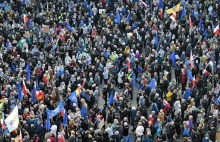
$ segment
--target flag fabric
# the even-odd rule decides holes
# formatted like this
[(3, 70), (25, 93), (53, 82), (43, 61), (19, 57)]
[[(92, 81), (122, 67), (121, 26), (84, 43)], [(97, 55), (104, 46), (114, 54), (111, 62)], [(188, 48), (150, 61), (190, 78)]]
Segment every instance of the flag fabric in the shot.
[(5, 121), (5, 123), (9, 131), (10, 132), (11, 132), (17, 129), (18, 128), (19, 120), (18, 109), (17, 105), (16, 105), (13, 110), (4, 121)]
[(193, 28), (193, 24), (191, 18), (189, 18), (189, 24), (190, 28)]
[(31, 102), (33, 105), (36, 101), (37, 103), (36, 93), (37, 89), (36, 91), (36, 85), (35, 83), (33, 90), (31, 92)]
[(173, 14), (169, 17), (175, 22), (176, 22), (176, 12), (172, 13)]
[(219, 24), (214, 28), (213, 32), (215, 36), (219, 35), (220, 33)]
[(24, 95), (27, 95), (28, 93), (25, 83), (24, 79), (23, 81), (22, 86), (22, 91)]
[(156, 84), (155, 79), (151, 79), (150, 84), (149, 82), (149, 87), (152, 89), (156, 89)]
[(129, 23), (130, 23), (131, 19), (131, 13), (129, 13), (126, 19), (126, 22)]
[(5, 129), (5, 125), (3, 119), (1, 119), (1, 127), (3, 131)]
[(104, 118), (99, 122), (98, 127), (100, 130), (104, 125)]
[(175, 6), (167, 10), (166, 9), (167, 14), (171, 14), (175, 12), (178, 12), (180, 9), (180, 4), (182, 3), (180, 3)]
[(204, 32), (203, 31), (203, 23), (202, 19), (200, 19), (199, 24), (198, 24), (200, 29), (200, 33)]
[(190, 71), (190, 70), (187, 69), (187, 77), (192, 81), (193, 81), (193, 77)]
[(191, 48), (190, 55), (190, 67), (191, 69), (194, 68), (194, 64), (193, 59), (194, 61), (192, 53), (192, 49)]
[(204, 41), (207, 41), (207, 36), (208, 30), (206, 29), (203, 34), (202, 36), (204, 36)]
[(117, 10), (116, 15), (114, 21), (115, 23), (119, 24), (120, 22), (121, 21), (119, 12)]
[(172, 66), (175, 67), (176, 67), (176, 60), (175, 53), (174, 51), (170, 57), (171, 62), (172, 60)]
[(30, 64), (27, 64), (26, 69), (27, 76), (27, 80), (30, 82), (31, 77), (30, 72)]
[(131, 69), (130, 60), (128, 57), (127, 67), (129, 71)]
[(67, 28), (68, 31), (73, 32), (74, 32), (74, 29), (69, 25), (71, 24), (67, 24), (66, 28)]
[(209, 74), (209, 73), (205, 68), (202, 73), (204, 74), (202, 75), (208, 76)]
[(216, 95), (214, 98), (214, 102), (216, 105), (220, 105), (220, 100)]
[(48, 118), (50, 119), (62, 112), (64, 110), (64, 106), (62, 102), (60, 100), (60, 102), (58, 106), (55, 110), (50, 110), (46, 111), (48, 112)]
[(188, 98), (191, 94), (191, 90), (189, 89), (188, 88), (185, 92), (184, 96), (182, 97), (186, 100), (188, 100)]
[(46, 123), (45, 127), (47, 131), (49, 131), (51, 126), (49, 116), (51, 110), (47, 110), (47, 116)]
[(18, 100), (22, 100), (23, 98), (21, 84), (19, 80), (17, 87), (18, 93)]
[(81, 114), (81, 115), (85, 121), (89, 120), (87, 118), (87, 112), (85, 108), (83, 108), (80, 110)]
[(181, 14), (180, 21), (184, 21), (183, 20), (186, 15), (186, 11), (185, 8), (184, 8)]
[(141, 0), (140, 0), (141, 2), (144, 6), (146, 9), (148, 7), (146, 3)]
[(82, 89), (81, 93), (82, 97), (86, 99), (88, 101), (90, 101), (90, 96), (86, 94), (85, 93)]
[(89, 16), (92, 17), (94, 16), (93, 12), (91, 7), (89, 7)]
[(159, 9), (163, 9), (164, 8), (164, 4), (163, 4), (162, 0), (159, 0), (158, 4), (159, 8)]
[(110, 105), (114, 103), (114, 92), (112, 90), (110, 97), (108, 101), (108, 105)]
[(133, 89), (136, 85), (136, 76), (134, 70), (132, 73), (132, 87)]
[(68, 123), (68, 117), (67, 112), (68, 111), (64, 110), (63, 123), (64, 127), (67, 127)]
[(81, 94), (81, 89), (79, 88), (76, 89), (76, 94), (79, 95)]
[(210, 60), (206, 69), (208, 71), (211, 73), (213, 72), (214, 68), (213, 69), (214, 65), (214, 64), (212, 60)]
[(28, 18), (28, 16), (24, 14), (23, 17), (24, 23), (24, 27), (27, 28)]
[(77, 95), (75, 90), (72, 94), (71, 92), (71, 96), (70, 94), (69, 98), (71, 101), (72, 102), (77, 104), (78, 106)]
[(158, 40), (158, 34), (156, 32), (156, 34), (154, 42), (155, 46), (156, 44), (157, 50), (159, 47), (159, 40), (158, 42), (159, 38)]
[(160, 9), (160, 14), (159, 12), (160, 19), (163, 19), (163, 9)]

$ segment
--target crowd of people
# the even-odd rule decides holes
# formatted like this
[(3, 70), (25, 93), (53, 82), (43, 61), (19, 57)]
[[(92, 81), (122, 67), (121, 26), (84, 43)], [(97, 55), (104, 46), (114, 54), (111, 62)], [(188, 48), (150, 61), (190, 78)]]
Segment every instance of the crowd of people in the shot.
[[(210, 141), (215, 142), (217, 138), (220, 102), (220, 86), (219, 82), (220, 70), (220, 40), (219, 21), (220, 15), (219, 0), (191, 0), (185, 1), (169, 0), (139, 0), (102, 0), (98, 1), (84, 0), (8, 0), (0, 2), (0, 109), (1, 115), (0, 142), (66, 142), (122, 142), (205, 142)], [(18, 109), (19, 123), (16, 129), (9, 128), (14, 121), (9, 124), (6, 119), (16, 108)]]

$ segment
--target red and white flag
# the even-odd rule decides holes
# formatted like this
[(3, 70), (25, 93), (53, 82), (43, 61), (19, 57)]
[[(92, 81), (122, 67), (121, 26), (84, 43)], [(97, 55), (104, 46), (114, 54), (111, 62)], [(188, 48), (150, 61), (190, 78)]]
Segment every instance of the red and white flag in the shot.
[(215, 36), (219, 35), (220, 33), (219, 24), (214, 28), (213, 32)]
[(176, 12), (172, 13), (173, 14), (169, 17), (175, 22), (176, 22)]
[(23, 21), (24, 19), (24, 27), (27, 28), (28, 20), (28, 16), (24, 14)]
[(194, 75), (192, 82), (192, 88), (196, 85), (195, 78), (195, 77)]
[(130, 63), (130, 59), (128, 57), (128, 60), (127, 65), (129, 71), (131, 68)]
[(141, 0), (140, 0), (141, 2), (144, 6), (146, 9), (148, 7), (146, 3)]
[(189, 18), (189, 24), (190, 28), (193, 28), (193, 24), (191, 18)]
[(208, 76), (209, 74), (209, 73), (205, 68), (203, 71), (203, 75), (204, 75)]
[(24, 95), (27, 95), (28, 92), (24, 81), (23, 79), (22, 87), (22, 91)]
[(159, 14), (161, 20), (163, 17), (163, 9), (160, 9), (160, 13)]
[(194, 58), (193, 60), (192, 50), (191, 49), (190, 56), (190, 67), (191, 69), (194, 68), (194, 61), (193, 63)]

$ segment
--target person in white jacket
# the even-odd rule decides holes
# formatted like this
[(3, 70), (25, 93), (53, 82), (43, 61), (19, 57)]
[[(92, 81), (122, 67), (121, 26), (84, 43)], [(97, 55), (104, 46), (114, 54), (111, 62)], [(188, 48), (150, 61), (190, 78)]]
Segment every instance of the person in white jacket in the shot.
[(118, 74), (118, 81), (117, 79), (119, 87), (120, 88), (124, 87), (123, 86), (123, 79), (124, 73), (122, 69), (121, 69), (119, 73)]
[(138, 122), (138, 125), (136, 129), (135, 133), (137, 137), (142, 137), (144, 134), (144, 127), (143, 127), (141, 122)]

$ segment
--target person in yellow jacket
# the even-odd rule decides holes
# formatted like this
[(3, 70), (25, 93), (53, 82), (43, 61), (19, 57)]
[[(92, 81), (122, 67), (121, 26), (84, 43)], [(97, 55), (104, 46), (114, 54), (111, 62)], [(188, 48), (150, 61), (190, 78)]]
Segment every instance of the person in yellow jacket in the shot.
[(166, 97), (167, 101), (171, 104), (170, 102), (172, 102), (172, 98), (173, 94), (170, 90), (166, 95)]

